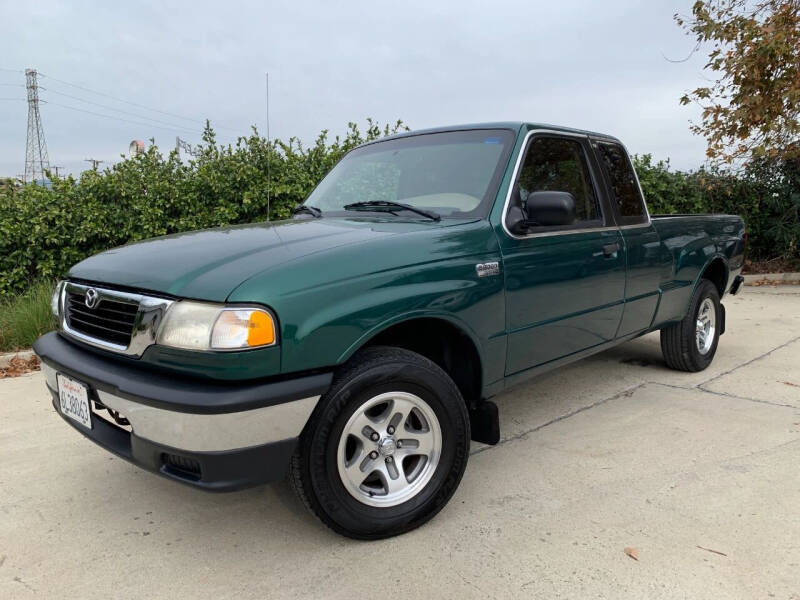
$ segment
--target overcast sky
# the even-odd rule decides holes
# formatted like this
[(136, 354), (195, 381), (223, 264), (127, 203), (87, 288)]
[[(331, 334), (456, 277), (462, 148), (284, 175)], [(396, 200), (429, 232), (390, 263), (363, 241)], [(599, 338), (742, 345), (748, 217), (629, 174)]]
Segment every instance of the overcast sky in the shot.
[[(693, 45), (672, 20), (674, 12), (688, 13), (693, 0), (518, 1), (336, 2), (116, 2), (67, 2), (0, 0), (4, 29), (0, 42), (0, 94), (0, 105), (0, 176), (23, 172), (27, 121), (23, 69), (32, 67), (42, 72), (41, 112), (51, 163), (76, 173), (87, 167), (84, 158), (117, 161), (131, 140), (154, 138), (161, 148), (174, 148), (176, 134), (191, 143), (199, 141), (200, 120), (210, 117), (222, 141), (230, 141), (254, 124), (263, 130), (265, 121), (265, 71), (270, 73), (271, 134), (275, 137), (297, 136), (310, 143), (322, 128), (341, 134), (349, 121), (402, 119), (413, 129), (442, 125), (500, 120), (528, 120), (600, 131), (621, 137), (632, 153), (651, 153), (684, 170), (703, 164), (705, 142), (689, 133), (688, 120), (697, 118), (697, 109), (678, 105), (681, 93), (702, 83), (703, 54), (676, 65), (663, 58), (685, 58)], [(168, 113), (158, 113), (69, 86), (63, 81)], [(71, 110), (66, 106), (143, 123), (136, 124)]]

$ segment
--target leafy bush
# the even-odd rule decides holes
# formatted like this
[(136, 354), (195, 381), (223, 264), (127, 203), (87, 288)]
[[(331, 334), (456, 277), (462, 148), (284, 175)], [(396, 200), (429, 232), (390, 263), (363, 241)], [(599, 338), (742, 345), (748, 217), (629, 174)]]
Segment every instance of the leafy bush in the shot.
[[(312, 146), (306, 148), (296, 139), (267, 141), (254, 130), (249, 137), (240, 138), (235, 146), (218, 146), (211, 126), (206, 127), (199, 156), (184, 164), (174, 151), (164, 157), (153, 144), (142, 154), (119, 162), (102, 172), (85, 171), (77, 182), (73, 177), (54, 180), (52, 189), (31, 185), (16, 189), (10, 186), (0, 187), (0, 300), (24, 291), (32, 281), (57, 278), (77, 262), (100, 251), (132, 241), (178, 232), (231, 224), (288, 218), (296, 204), (303, 200), (329, 169), (348, 151), (357, 145), (403, 129), (402, 122), (380, 127), (369, 119), (364, 134), (351, 122), (345, 137), (330, 139), (324, 130)], [(268, 197), (268, 169), (271, 183)]]

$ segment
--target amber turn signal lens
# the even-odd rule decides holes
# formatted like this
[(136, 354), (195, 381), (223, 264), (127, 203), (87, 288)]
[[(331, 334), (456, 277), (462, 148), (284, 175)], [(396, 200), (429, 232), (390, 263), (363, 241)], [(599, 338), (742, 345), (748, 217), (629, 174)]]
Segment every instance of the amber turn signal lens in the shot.
[(273, 318), (267, 311), (260, 309), (239, 309), (227, 308), (220, 312), (211, 334), (211, 349), (239, 349), (261, 347), (275, 344), (276, 334)]
[(250, 315), (248, 327), (247, 343), (250, 347), (268, 345), (275, 343), (275, 329), (272, 317), (267, 313), (260, 311), (253, 311)]

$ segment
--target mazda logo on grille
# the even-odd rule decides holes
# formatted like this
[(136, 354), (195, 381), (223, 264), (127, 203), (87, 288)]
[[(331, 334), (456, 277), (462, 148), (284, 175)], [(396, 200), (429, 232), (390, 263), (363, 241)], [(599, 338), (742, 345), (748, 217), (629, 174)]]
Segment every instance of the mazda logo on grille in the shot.
[(93, 309), (97, 305), (99, 294), (95, 289), (91, 288), (86, 291), (85, 298), (85, 304), (87, 308)]

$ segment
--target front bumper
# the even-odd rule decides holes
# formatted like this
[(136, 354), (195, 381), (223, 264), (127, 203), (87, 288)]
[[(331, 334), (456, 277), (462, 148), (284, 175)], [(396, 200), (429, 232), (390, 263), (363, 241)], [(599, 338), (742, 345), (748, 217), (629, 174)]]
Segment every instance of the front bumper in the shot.
[[(61, 414), (58, 398), (56, 374), (61, 373), (86, 385), (93, 410), (91, 430), (62, 415), (68, 423), (97, 444), (143, 468), (202, 489), (221, 491), (234, 490), (279, 479), (284, 476), (299, 436), (319, 397), (330, 385), (332, 373), (324, 373), (278, 381), (237, 383), (199, 380), (146, 370), (128, 360), (106, 358), (69, 342), (53, 331), (41, 337), (34, 345), (57, 411)], [(107, 407), (128, 420), (131, 426), (126, 429), (99, 417), (98, 407)]]

